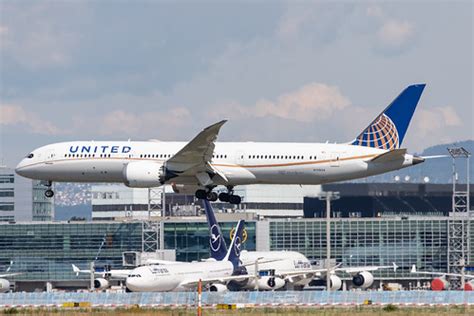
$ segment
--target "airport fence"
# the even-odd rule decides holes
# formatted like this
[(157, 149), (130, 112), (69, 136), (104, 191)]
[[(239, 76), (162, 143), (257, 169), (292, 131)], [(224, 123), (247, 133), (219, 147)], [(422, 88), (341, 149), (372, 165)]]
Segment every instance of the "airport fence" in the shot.
[[(386, 305), (391, 304), (401, 306), (431, 306), (454, 305), (474, 305), (474, 292), (452, 291), (435, 292), (429, 291), (402, 291), (384, 292), (372, 291), (362, 292), (340, 291), (335, 292), (317, 291), (292, 291), (258, 292), (228, 292), (224, 293), (206, 292), (202, 294), (203, 306), (213, 306), (219, 304), (235, 304), (242, 307), (277, 306), (344, 306), (369, 305)], [(0, 308), (19, 307), (55, 307), (70, 306), (73, 301), (78, 306), (84, 306), (84, 302), (91, 307), (104, 307), (108, 308), (137, 306), (144, 307), (188, 307), (195, 306), (197, 301), (197, 294), (193, 292), (141, 293), (81, 293), (69, 292), (65, 293), (59, 292), (48, 293), (8, 293), (0, 294)]]

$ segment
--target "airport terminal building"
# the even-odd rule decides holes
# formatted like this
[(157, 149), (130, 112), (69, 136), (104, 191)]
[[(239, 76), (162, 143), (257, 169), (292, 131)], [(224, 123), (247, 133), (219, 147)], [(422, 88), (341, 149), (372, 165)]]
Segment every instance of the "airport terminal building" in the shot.
[[(12, 279), (16, 289), (30, 291), (49, 287), (68, 289), (88, 286), (88, 275), (77, 276), (72, 272), (71, 263), (87, 270), (91, 261), (95, 261), (96, 267), (109, 266), (116, 269), (125, 265), (123, 254), (127, 252), (156, 252), (164, 249), (175, 250), (176, 260), (187, 261), (199, 260), (209, 257), (208, 227), (204, 216), (183, 216), (153, 217), (150, 221), (125, 217), (115, 220), (84, 222), (29, 222), (0, 224), (0, 271), (11, 265), (11, 271), (23, 272)], [(415, 186), (353, 184), (349, 186), (323, 187), (323, 190), (341, 191), (342, 209), (334, 202), (331, 236), (332, 258), (345, 266), (390, 265), (394, 262), (400, 267), (397, 271), (387, 269), (374, 272), (374, 276), (382, 281), (403, 283), (406, 288), (430, 281), (431, 277), (410, 274), (411, 265), (416, 264), (419, 270), (425, 270), (446, 272), (448, 268), (449, 230), (449, 205), (440, 200), (435, 211), (432, 207), (423, 207), (424, 203), (433, 199), (449, 198), (449, 186)], [(274, 216), (262, 216), (253, 212), (246, 212), (244, 205), (233, 213), (217, 213), (218, 220), (222, 223), (224, 235), (229, 242), (230, 231), (239, 219), (246, 219), (247, 238), (243, 247), (248, 250), (292, 250), (301, 252), (311, 260), (318, 261), (326, 257), (326, 223), (316, 197), (304, 198), (304, 217), (282, 219), (280, 215)], [(474, 231), (471, 229), (468, 242), (470, 253), (474, 253)], [(466, 223), (473, 223), (472, 218), (466, 218)], [(355, 193), (360, 199), (353, 200)], [(470, 257), (467, 265), (473, 264)], [(351, 277), (340, 275), (347, 280)], [(354, 204), (358, 200), (363, 202)]]

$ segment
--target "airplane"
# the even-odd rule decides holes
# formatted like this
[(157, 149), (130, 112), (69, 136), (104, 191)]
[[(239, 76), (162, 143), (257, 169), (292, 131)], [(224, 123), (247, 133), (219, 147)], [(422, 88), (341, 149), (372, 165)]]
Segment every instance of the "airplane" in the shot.
[[(415, 84), (409, 86), (353, 140), (344, 144), (320, 143), (237, 142), (216, 142), (220, 130), (226, 120), (218, 122), (204, 129), (189, 142), (139, 141), (82, 141), (55, 143), (35, 149), (19, 162), (15, 170), (18, 175), (33, 179), (42, 180), (48, 188), (45, 192), (46, 197), (51, 197), (55, 194), (51, 188), (54, 182), (110, 182), (123, 183), (127, 186), (146, 188), (170, 184), (175, 192), (194, 194), (198, 198), (239, 204), (242, 198), (234, 193), (234, 187), (238, 185), (259, 184), (321, 184), (367, 177), (415, 165), (423, 162), (426, 157), (415, 156), (407, 153), (407, 149), (401, 148), (408, 126), (426, 84)], [(214, 190), (218, 186), (225, 186), (226, 190), (218, 195)]]
[[(107, 269), (100, 271), (98, 269), (94, 271), (94, 275), (99, 277), (94, 278), (94, 288), (97, 290), (105, 290), (111, 286), (111, 279), (125, 281), (128, 276), (133, 269)], [(147, 259), (144, 265), (155, 265), (176, 264), (180, 262), (158, 259)], [(73, 272), (78, 276), (80, 273), (90, 275), (91, 271), (90, 269), (81, 269), (72, 263)]]
[(11, 261), (10, 264), (6, 270), (6, 273), (0, 274), (0, 293), (5, 293), (9, 291), (10, 291), (10, 281), (6, 279), (6, 278), (19, 275), (23, 274), (18, 272), (14, 273), (9, 273), (10, 270), (13, 263), (13, 261)]
[(446, 278), (447, 276), (456, 277), (463, 277), (467, 279), (471, 279), (470, 281), (466, 281), (464, 287), (464, 291), (470, 291), (474, 290), (474, 275), (467, 274), (461, 275), (463, 274), (453, 273), (434, 272), (428, 271), (417, 271), (416, 265), (412, 265), (411, 273), (420, 274), (435, 275), (439, 275), (439, 278), (434, 278), (431, 282), (431, 290), (436, 291), (449, 290), (449, 283)]
[[(220, 286), (217, 284), (210, 285), (209, 291), (226, 291), (227, 289), (238, 290), (276, 290), (286, 287), (290, 284), (296, 289), (301, 289), (308, 284), (315, 278), (326, 279), (328, 270), (324, 268), (314, 268), (306, 256), (296, 251), (252, 251), (242, 250), (240, 256), (240, 260), (248, 275), (254, 275), (257, 277), (228, 282), (227, 287)], [(381, 269), (393, 268), (395, 272), (398, 267), (394, 262), (389, 266), (340, 267), (340, 264), (330, 268), (330, 290), (336, 290), (340, 289), (342, 285), (342, 281), (340, 277), (336, 275), (336, 272), (343, 272), (349, 274), (352, 278), (352, 284), (356, 287), (364, 289), (368, 288), (374, 283), (374, 278), (371, 272)], [(210, 232), (210, 240), (211, 259), (222, 260), (227, 252), (226, 244), (220, 227), (211, 204), (208, 200), (204, 199), (203, 204)]]
[[(110, 279), (114, 279), (125, 280), (129, 274), (131, 270), (129, 269), (119, 269), (115, 270), (111, 269), (111, 270), (100, 271), (94, 270), (94, 275), (100, 277), (94, 278), (94, 288), (97, 290), (104, 290), (110, 287)], [(79, 269), (76, 265), (72, 264), (73, 271), (77, 276), (81, 273), (90, 275), (91, 271), (90, 269)]]
[(223, 287), (225, 282), (242, 279), (242, 275), (239, 275), (242, 271), (239, 260), (241, 249), (241, 245), (244, 220), (240, 220), (237, 225), (235, 234), (228, 251), (223, 259), (218, 261), (212, 260), (186, 263), (182, 262), (163, 265), (156, 265), (144, 266), (136, 268), (130, 273), (126, 280), (126, 286), (129, 291), (136, 292), (158, 292), (188, 290), (196, 288), (200, 281), (205, 285), (216, 283)]

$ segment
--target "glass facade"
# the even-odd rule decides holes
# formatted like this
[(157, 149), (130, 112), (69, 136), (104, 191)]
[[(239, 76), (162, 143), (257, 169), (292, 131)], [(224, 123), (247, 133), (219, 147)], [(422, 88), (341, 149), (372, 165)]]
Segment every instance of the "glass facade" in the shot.
[[(207, 222), (164, 222), (164, 249), (176, 249), (176, 259), (179, 261), (188, 261), (199, 260), (209, 258), (210, 254), (209, 245), (209, 230)], [(255, 222), (245, 222), (245, 230), (247, 234), (247, 238), (242, 245), (242, 249), (250, 250), (252, 251), (256, 250), (256, 245)], [(227, 245), (230, 245), (230, 232), (237, 224), (237, 222), (221, 222), (220, 225)]]
[(51, 221), (54, 217), (54, 205), (51, 198), (47, 198), (44, 193), (48, 188), (40, 183), (39, 181), (33, 181), (33, 189), (32, 196), (33, 194), (32, 215), (32, 221)]
[[(88, 268), (90, 262), (96, 260), (96, 266), (110, 265), (115, 268), (122, 267), (122, 251), (142, 251), (142, 223), (136, 222), (133, 223), (98, 223), (16, 224), (10, 225), (6, 224), (0, 225), (0, 271), (5, 271), (12, 261), (11, 272), (25, 272), (13, 278), (13, 280), (24, 281), (51, 281), (74, 280), (79, 279), (72, 271), (71, 264), (75, 264), (83, 269)], [(87, 278), (87, 276), (79, 276), (79, 278)]]
[[(339, 219), (332, 222), (331, 227), (331, 257), (344, 266), (389, 265), (394, 261), (400, 268), (395, 272), (390, 269), (386, 269), (374, 272), (375, 276), (390, 278), (414, 278), (410, 273), (411, 265), (416, 264), (419, 270), (447, 271), (447, 218), (433, 218), (421, 217), (406, 220), (396, 219)], [(298, 251), (304, 254), (310, 259), (320, 259), (326, 257), (326, 222), (320, 219), (310, 220), (275, 221), (270, 222), (270, 250), (280, 250), (284, 249)], [(471, 250), (474, 243), (474, 234), (471, 232)]]

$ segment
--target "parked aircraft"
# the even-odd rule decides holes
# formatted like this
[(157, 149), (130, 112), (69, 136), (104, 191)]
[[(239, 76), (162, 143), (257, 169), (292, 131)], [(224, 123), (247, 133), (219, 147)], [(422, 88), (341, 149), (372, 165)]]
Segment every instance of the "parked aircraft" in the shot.
[[(421, 274), (434, 275), (438, 275), (441, 277), (434, 278), (431, 282), (431, 290), (436, 291), (448, 290), (450, 285), (446, 277), (456, 277), (460, 278), (463, 277), (463, 274), (453, 273), (434, 272), (428, 271), (417, 271), (416, 265), (412, 265), (411, 273)], [(464, 274), (464, 279), (465, 278), (469, 280), (465, 282), (464, 289), (466, 291), (470, 291), (474, 290), (474, 275)]]
[[(249, 276), (254, 275), (257, 277), (236, 281), (232, 281), (228, 283), (228, 288), (237, 290), (242, 289), (275, 290), (290, 285), (295, 288), (302, 288), (315, 278), (321, 278), (326, 279), (327, 269), (315, 269), (304, 255), (298, 252), (292, 251), (250, 251), (242, 250), (240, 257), (242, 264), (246, 269)], [(341, 267), (338, 265), (330, 269), (330, 290), (336, 290), (340, 289), (342, 285), (342, 281), (340, 277), (336, 275), (336, 272), (343, 272), (349, 274), (352, 278), (352, 284), (356, 287), (364, 289), (368, 288), (373, 284), (374, 280), (372, 272), (381, 269), (393, 268), (394, 272), (398, 268), (395, 263), (389, 266), (372, 266), (350, 267)], [(204, 207), (208, 223), (210, 234), (209, 240), (211, 253), (211, 259), (220, 260), (225, 256), (227, 249), (219, 223), (218, 223), (212, 206), (208, 200), (203, 200)], [(210, 287), (210, 291), (225, 291), (227, 288), (214, 285)]]
[(128, 290), (137, 292), (160, 291), (171, 291), (188, 290), (197, 287), (200, 280), (205, 285), (217, 283), (216, 286), (225, 287), (225, 283), (232, 280), (238, 280), (243, 277), (239, 275), (242, 271), (239, 260), (241, 249), (241, 244), (244, 221), (240, 220), (237, 225), (236, 232), (225, 257), (219, 261), (214, 260), (186, 263), (172, 263), (164, 265), (154, 265), (138, 267), (132, 271), (126, 280), (126, 285)]
[(9, 267), (8, 267), (5, 272), (7, 273), (0, 274), (0, 293), (4, 293), (10, 291), (10, 287), (11, 283), (10, 282), (7, 278), (18, 275), (23, 274), (21, 273), (15, 272), (17, 273), (11, 273), (9, 272), (13, 263), (11, 261)]
[[(401, 146), (411, 119), (426, 84), (415, 84), (408, 87), (352, 141), (343, 144), (321, 143), (221, 142), (216, 142), (220, 130), (226, 120), (221, 121), (206, 128), (189, 142), (175, 142), (153, 141), (144, 142), (130, 141), (79, 141), (50, 144), (33, 150), (16, 166), (16, 172), (20, 175), (33, 179), (43, 180), (47, 186), (51, 187), (53, 182), (119, 182), (131, 187), (155, 187), (165, 184), (171, 184), (175, 192), (194, 193), (197, 198), (204, 198), (237, 204), (241, 202), (241, 197), (234, 194), (234, 187), (238, 185), (255, 184), (320, 184), (367, 177), (415, 165), (424, 161), (424, 157), (410, 155)], [(212, 190), (220, 185), (226, 187), (227, 191), (219, 194)], [(54, 193), (49, 189), (44, 193), (51, 198)]]

